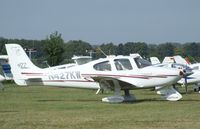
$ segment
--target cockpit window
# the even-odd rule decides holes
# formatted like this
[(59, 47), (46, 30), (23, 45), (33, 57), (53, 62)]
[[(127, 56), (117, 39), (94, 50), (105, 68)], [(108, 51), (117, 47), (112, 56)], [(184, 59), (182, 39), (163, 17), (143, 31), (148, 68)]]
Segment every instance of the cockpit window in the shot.
[(132, 68), (132, 66), (129, 60), (127, 59), (115, 59), (114, 62), (115, 66), (117, 70), (131, 70)]
[(100, 71), (111, 71), (111, 66), (109, 62), (110, 61), (104, 61), (106, 62), (102, 62), (94, 65), (94, 69)]
[(151, 65), (152, 64), (148, 61), (138, 57), (139, 58), (134, 58), (135, 61), (138, 68), (143, 68)]

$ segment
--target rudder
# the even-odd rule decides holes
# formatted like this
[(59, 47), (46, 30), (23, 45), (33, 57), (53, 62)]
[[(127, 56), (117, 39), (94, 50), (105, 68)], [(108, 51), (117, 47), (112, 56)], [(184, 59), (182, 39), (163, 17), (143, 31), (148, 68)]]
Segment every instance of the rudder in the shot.
[(11, 71), (13, 75), (13, 78), (16, 84), (17, 83), (19, 85), (27, 85), (25, 79), (24, 74), (23, 76), (22, 72), (33, 71), (39, 70), (41, 68), (39, 68), (33, 64), (21, 46), (17, 44), (6, 44), (5, 47), (6, 45), (6, 49), (8, 56), (9, 62), (11, 67)]

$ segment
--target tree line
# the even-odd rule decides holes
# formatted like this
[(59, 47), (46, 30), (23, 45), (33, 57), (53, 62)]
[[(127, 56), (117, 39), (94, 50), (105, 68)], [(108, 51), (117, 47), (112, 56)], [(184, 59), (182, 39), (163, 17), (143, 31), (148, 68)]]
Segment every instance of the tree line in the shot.
[(176, 43), (170, 42), (159, 44), (150, 44), (143, 42), (130, 42), (117, 44), (113, 43), (103, 43), (99, 45), (91, 45), (90, 43), (80, 40), (71, 40), (66, 42), (62, 39), (62, 35), (56, 31), (49, 36), (43, 40), (37, 40), (15, 39), (8, 39), (1, 37), (0, 40), (0, 55), (6, 54), (5, 44), (10, 43), (15, 43), (20, 44), (29, 54), (32, 49), (32, 61), (37, 65), (41, 67), (45, 67), (46, 61), (51, 66), (72, 62), (71, 57), (74, 55), (89, 55), (91, 54), (94, 59), (105, 57), (102, 51), (107, 55), (128, 55), (131, 53), (138, 53), (144, 58), (149, 59), (149, 57), (154, 56), (158, 57), (161, 60), (163, 60), (165, 56), (181, 55), (181, 56), (189, 58), (191, 62), (200, 61), (200, 42)]

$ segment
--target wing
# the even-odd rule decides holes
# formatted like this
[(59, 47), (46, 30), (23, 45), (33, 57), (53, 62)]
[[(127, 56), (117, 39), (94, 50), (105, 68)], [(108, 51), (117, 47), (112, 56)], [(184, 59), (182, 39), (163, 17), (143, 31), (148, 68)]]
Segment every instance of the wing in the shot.
[(119, 77), (115, 77), (99, 76), (94, 76), (96, 77), (91, 77), (93, 80), (99, 83), (101, 88), (106, 89), (112, 89), (113, 91), (114, 87), (114, 81), (118, 80), (116, 81), (118, 81), (120, 86), (122, 90), (125, 89), (133, 89), (137, 88), (136, 86), (131, 83), (130, 83), (127, 81)]

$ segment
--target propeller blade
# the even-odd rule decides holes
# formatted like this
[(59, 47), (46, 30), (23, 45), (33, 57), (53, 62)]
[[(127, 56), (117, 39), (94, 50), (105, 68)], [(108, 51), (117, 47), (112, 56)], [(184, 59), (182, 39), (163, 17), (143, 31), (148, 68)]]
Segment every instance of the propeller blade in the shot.
[(188, 88), (187, 85), (188, 87), (187, 82), (187, 76), (184, 76), (185, 82), (185, 91), (187, 95)]

